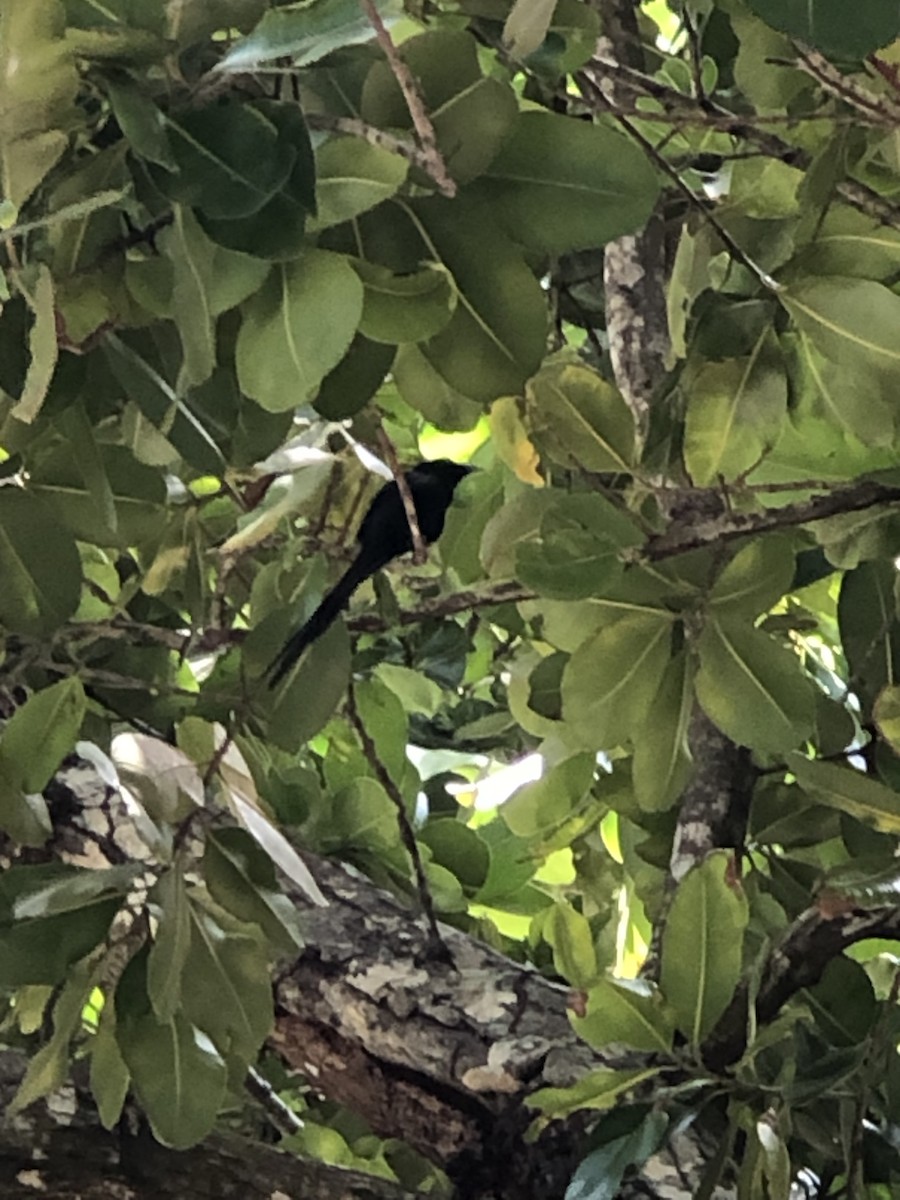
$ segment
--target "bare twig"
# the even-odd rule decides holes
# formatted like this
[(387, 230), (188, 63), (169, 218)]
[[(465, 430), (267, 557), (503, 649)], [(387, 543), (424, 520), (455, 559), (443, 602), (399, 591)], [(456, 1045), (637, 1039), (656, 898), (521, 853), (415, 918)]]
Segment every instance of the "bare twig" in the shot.
[(424, 157), (424, 168), (441, 193), (449, 198), (454, 197), (457, 189), (455, 181), (449, 176), (445, 162), (437, 146), (435, 131), (427, 112), (417, 83), (408, 66), (400, 56), (373, 0), (360, 0), (361, 6), (371, 24), (378, 42), (386, 57), (392, 72), (405, 99)]
[(395, 448), (382, 426), (378, 427), (377, 436), (380, 449), (386, 459), (400, 494), (410, 530), (413, 550), (413, 564), (423, 564), (427, 559), (427, 552), (420, 528), (413, 498), (407, 480), (399, 463)]
[(295, 1134), (303, 1128), (304, 1123), (284, 1101), (277, 1095), (272, 1086), (255, 1068), (250, 1067), (244, 1081), (245, 1090), (262, 1107), (275, 1129), (288, 1136)]
[(431, 174), (432, 160), (426, 152), (411, 141), (386, 132), (359, 119), (322, 113), (307, 113), (306, 120), (308, 126), (315, 130), (343, 133), (361, 138), (369, 144), (397, 154), (427, 173)]
[(349, 719), (359, 738), (365, 755), (383, 789), (395, 806), (401, 838), (412, 862), (420, 904), (429, 929), (429, 949), (432, 954), (447, 958), (448, 952), (441, 936), (418, 844), (399, 788), (379, 755), (374, 741), (362, 721), (356, 701), (354, 684), (351, 677), (347, 694), (347, 710)]

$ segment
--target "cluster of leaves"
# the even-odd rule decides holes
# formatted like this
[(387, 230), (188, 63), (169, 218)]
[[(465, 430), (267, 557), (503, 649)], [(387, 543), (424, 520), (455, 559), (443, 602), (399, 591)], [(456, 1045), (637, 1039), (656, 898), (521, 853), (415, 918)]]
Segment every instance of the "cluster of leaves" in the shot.
[[(204, 1136), (271, 1025), (267, 963), (298, 943), (270, 858), (311, 895), (316, 889), (268, 819), (273, 813), (313, 849), (357, 862), (379, 881), (409, 891), (410, 871), (385, 773), (411, 814), (428, 798), (416, 832), (437, 911), (588, 991), (580, 1032), (594, 1045), (626, 1044), (688, 1074), (677, 1103), (724, 1092), (748, 1195), (783, 1195), (798, 1167), (897, 1181), (895, 999), (880, 948), (832, 963), (822, 982), (757, 1031), (728, 1078), (690, 1064), (770, 948), (826, 884), (865, 905), (893, 886), (900, 816), (897, 510), (872, 504), (809, 522), (802, 507), (812, 494), (894, 469), (897, 459), (899, 225), (894, 137), (896, 11), (867, 0), (849, 29), (836, 4), (725, 0), (693, 5), (687, 42), (651, 51), (624, 126), (589, 109), (597, 14), (578, 0), (560, 0), (550, 12), (480, 0), (418, 18), (382, 10), (435, 128), (432, 157), (414, 138), (408, 99), (355, 0), (284, 6), (236, 0), (194, 6), (31, 0), (0, 15), (0, 168), (5, 279), (0, 327), (0, 597), (6, 702), (20, 705), (0, 736), (0, 828), (19, 846), (42, 847), (53, 827), (43, 790), (77, 741), (141, 806), (150, 885), (136, 868), (13, 867), (0, 881), (0, 985), (17, 994), (10, 1025), (31, 1036), (51, 1005), (53, 1034), (34, 1061), (22, 1103), (58, 1083), (99, 984), (103, 1011), (88, 1040), (100, 1113), (113, 1123), (130, 1080), (162, 1141), (183, 1146)], [(274, 699), (258, 678), (287, 631), (312, 610), (326, 584), (326, 555), (303, 555), (281, 535), (294, 523), (310, 548), (338, 553), (375, 486), (350, 448), (373, 439), (381, 421), (404, 459), (451, 449), (482, 467), (462, 486), (434, 561), (417, 579), (420, 620), (403, 621), (388, 585), (375, 584), (380, 617), (353, 645), (341, 624), (313, 647)], [(642, 225), (656, 208), (674, 257), (668, 293), (672, 357), (644, 436), (605, 361), (596, 251)], [(742, 880), (718, 854), (685, 877), (666, 917), (658, 991), (608, 977), (633, 972), (660, 916), (680, 799), (694, 772), (687, 735), (695, 708), (748, 753), (753, 791)], [(600, 1132), (584, 1188), (652, 1152), (665, 1130), (658, 1114), (636, 1109)], [(528, 750), (539, 750), (545, 770), (496, 812), (475, 812), (446, 790)], [(576, 1091), (539, 1098), (546, 1114), (612, 1106), (660, 1066), (592, 1075)], [(488, 603), (457, 619), (433, 603), (443, 584), (497, 596), (515, 579), (525, 600)], [(124, 905), (135, 913), (127, 969), (109, 987), (105, 948)], [(196, 835), (210, 787), (245, 827)], [(699, 531), (687, 550), (656, 554), (656, 539), (689, 513)], [(132, 722), (149, 738), (139, 756), (117, 753), (113, 737)], [(234, 735), (237, 761), (222, 757), (221, 723)], [(441, 195), (434, 153), (457, 191)], [(712, 222), (696, 197), (719, 194)]]

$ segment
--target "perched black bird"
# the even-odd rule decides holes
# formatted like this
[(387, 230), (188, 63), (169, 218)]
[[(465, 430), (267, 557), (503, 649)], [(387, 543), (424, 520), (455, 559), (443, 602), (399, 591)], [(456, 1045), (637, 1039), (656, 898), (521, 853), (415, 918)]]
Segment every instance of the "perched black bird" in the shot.
[[(306, 648), (326, 631), (345, 607), (359, 586), (395, 558), (412, 550), (412, 538), (402, 498), (396, 483), (392, 481), (381, 488), (361, 522), (357, 537), (360, 549), (355, 559), (335, 586), (325, 597), (306, 623), (289, 638), (268, 668), (269, 687), (275, 687), (288, 672)], [(446, 513), (458, 483), (473, 468), (442, 459), (418, 464), (405, 473), (423, 540), (427, 543), (435, 542), (443, 531)]]

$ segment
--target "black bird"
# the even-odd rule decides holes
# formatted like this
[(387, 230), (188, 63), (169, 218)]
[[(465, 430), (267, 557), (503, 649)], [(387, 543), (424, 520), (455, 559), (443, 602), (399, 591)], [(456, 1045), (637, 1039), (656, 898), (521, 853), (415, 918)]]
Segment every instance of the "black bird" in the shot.
[[(393, 481), (384, 485), (375, 496), (361, 523), (358, 533), (359, 552), (345, 573), (302, 627), (291, 635), (267, 669), (269, 687), (275, 687), (293, 666), (306, 648), (323, 634), (346, 606), (357, 588), (396, 557), (412, 550), (412, 539), (407, 517), (397, 484)], [(435, 542), (443, 531), (446, 513), (457, 485), (473, 468), (444, 459), (420, 463), (404, 473), (415, 507), (419, 528), (425, 543)]]

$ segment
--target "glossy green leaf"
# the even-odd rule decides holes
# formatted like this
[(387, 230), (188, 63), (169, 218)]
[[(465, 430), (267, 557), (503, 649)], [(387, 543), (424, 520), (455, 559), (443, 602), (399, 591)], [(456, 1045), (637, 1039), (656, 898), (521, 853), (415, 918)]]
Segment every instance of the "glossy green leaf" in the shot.
[(349, 263), (340, 256), (312, 249), (296, 262), (276, 266), (265, 286), (246, 303), (236, 349), (237, 372), (241, 388), (267, 411), (278, 412), (289, 410), (309, 400), (329, 371), (336, 366), (349, 347), (363, 311), (363, 285)]
[(717, 617), (746, 616), (753, 617), (768, 610), (789, 591), (795, 573), (795, 555), (791, 539), (778, 534), (767, 537), (760, 537), (744, 545), (733, 558), (728, 561), (717, 577), (709, 593), (709, 602)]
[(549, 912), (542, 926), (543, 935), (552, 947), (555, 970), (577, 988), (589, 987), (596, 980), (598, 971), (597, 957), (590, 925), (586, 917), (565, 901), (558, 901)]
[(302, 944), (296, 909), (278, 888), (273, 862), (246, 832), (239, 829), (221, 829), (208, 835), (205, 845), (203, 864), (204, 879), (214, 899), (241, 921), (258, 925), (273, 945), (286, 951), (296, 951)]
[[(434, 128), (436, 142), (451, 178), (458, 183), (466, 183), (482, 173), (494, 159), (516, 121), (517, 107), (514, 91), (504, 79), (483, 75), (476, 39), (465, 30), (431, 29), (402, 43), (400, 54), (417, 81)], [(406, 101), (389, 64), (379, 60), (372, 68), (366, 80), (361, 99), (362, 119), (379, 128), (394, 128), (412, 131), (413, 124)]]
[(562, 689), (564, 721), (576, 731), (586, 746), (608, 749), (636, 738), (644, 723), (670, 657), (672, 622), (660, 614), (636, 612), (625, 616), (587, 640), (574, 651), (564, 672)]
[(779, 754), (796, 747), (813, 732), (815, 718), (814, 695), (811, 683), (804, 675), (798, 656), (763, 632), (748, 626), (738, 618), (712, 616), (707, 622), (697, 644), (700, 665), (696, 678), (696, 696), (710, 719), (735, 742), (764, 753)]
[(91, 1093), (102, 1125), (107, 1130), (113, 1129), (120, 1119), (130, 1083), (130, 1075), (116, 1040), (115, 1027), (115, 997), (107, 995), (97, 1031), (91, 1043), (90, 1078)]
[(25, 5), (4, 6), (0, 23), (0, 110), (3, 114), (0, 132), (0, 193), (19, 210), (66, 151), (70, 139), (64, 125), (69, 121), (79, 82), (73, 51), (65, 40), (66, 20), (64, 6), (57, 0), (35, 0)]
[(40, 412), (46, 399), (58, 358), (58, 340), (57, 336), (53, 278), (47, 267), (42, 265), (38, 270), (30, 300), (33, 316), (32, 324), (29, 334), (29, 352), (30, 360), (21, 395), (11, 411), (11, 416), (15, 419), (27, 423), (33, 422)]
[(895, 382), (900, 375), (900, 347), (897, 343), (896, 333), (900, 320), (900, 298), (876, 281), (833, 277), (829, 278), (809, 278), (791, 285), (779, 293), (779, 299), (790, 314), (795, 324), (824, 356), (841, 365), (854, 367), (866, 377), (876, 372)]
[(852, 22), (847, 20), (847, 9), (842, 0), (815, 0), (814, 4), (802, 0), (748, 0), (748, 7), (764, 21), (787, 34), (826, 52), (843, 57), (862, 58), (893, 41), (900, 33), (900, 15), (895, 6), (879, 0), (857, 0), (854, 6)]
[(135, 338), (134, 343), (111, 333), (105, 338), (103, 347), (109, 366), (128, 397), (135, 402), (142, 414), (191, 465), (201, 470), (215, 473), (223, 468), (222, 452), (210, 428), (211, 422), (192, 406), (190, 396), (179, 395), (156, 361), (156, 349), (150, 342)]
[(439, 430), (469, 430), (478, 422), (483, 410), (482, 404), (456, 390), (442, 375), (416, 345), (406, 344), (398, 348), (392, 371), (393, 378), (402, 399)]
[(167, 1023), (160, 1023), (149, 1013), (134, 1016), (124, 1009), (118, 1014), (117, 1041), (131, 1077), (133, 1088), (158, 1141), (175, 1149), (185, 1149), (199, 1142), (212, 1130), (225, 1097), (227, 1078), (226, 1066), (210, 1039), (180, 1013)]
[[(458, 200), (430, 199), (416, 202), (410, 207), (423, 228), (433, 261), (444, 265), (454, 280), (458, 296), (455, 314), (442, 331), (419, 347), (436, 372), (452, 387), (475, 400), (484, 401), (519, 390), (538, 365), (545, 348), (547, 314), (541, 287), (517, 250), (492, 223), (489, 213)], [(489, 260), (493, 266), (489, 273), (483, 268)]]
[(432, 267), (410, 275), (397, 275), (385, 268), (359, 260), (354, 265), (365, 286), (364, 307), (359, 330), (370, 340), (392, 344), (421, 341), (435, 335), (450, 319), (456, 303), (452, 282), (445, 273)]
[[(222, 70), (243, 72), (268, 61), (290, 57), (295, 68), (315, 62), (337, 49), (367, 41), (374, 37), (371, 24), (354, 0), (317, 0), (314, 4), (285, 6), (267, 11), (249, 35), (234, 45), (219, 65)], [(377, 7), (384, 21), (391, 23), (391, 4), (379, 3)]]
[(267, 957), (260, 939), (246, 935), (247, 926), (223, 924), (224, 919), (203, 910), (199, 903), (190, 903), (190, 943), (185, 963), (185, 974), (191, 985), (182, 992), (183, 1014), (209, 1037), (223, 1056), (248, 1064), (253, 1060), (272, 1026), (273, 1004)]
[(651, 703), (643, 729), (635, 739), (633, 761), (633, 784), (636, 797), (643, 811), (653, 812), (668, 809), (679, 797), (691, 776), (692, 767), (688, 746), (688, 729), (694, 707), (694, 666), (685, 653), (678, 653), (670, 660), (666, 667), (656, 696)]
[(526, 409), (528, 424), (535, 440), (546, 448), (553, 458), (569, 467), (579, 467), (596, 472), (629, 471), (633, 463), (635, 430), (633, 417), (619, 392), (596, 372), (585, 366), (573, 363), (551, 363), (544, 366), (528, 383), (526, 389)]
[(508, 799), (501, 810), (504, 822), (513, 833), (522, 837), (534, 837), (558, 827), (583, 800), (593, 781), (595, 765), (590, 754), (578, 754), (553, 765), (539, 780), (523, 785)]
[(654, 1077), (657, 1073), (656, 1068), (617, 1070), (602, 1068), (586, 1074), (570, 1088), (543, 1088), (531, 1094), (527, 1100), (527, 1105), (549, 1116), (563, 1117), (581, 1108), (604, 1110), (612, 1108), (624, 1093), (632, 1091), (643, 1081)]
[(182, 982), (190, 945), (191, 932), (188, 896), (182, 871), (177, 865), (162, 875), (156, 886), (155, 893), (160, 909), (152, 943), (147, 962), (147, 991), (155, 1015), (162, 1024), (171, 1020), (182, 1006)]
[(6, 1110), (8, 1117), (12, 1118), (37, 1100), (61, 1087), (68, 1077), (70, 1065), (70, 1042), (80, 1028), (83, 1009), (90, 989), (90, 982), (85, 969), (72, 973), (63, 986), (53, 1007), (53, 1034), (29, 1059), (25, 1074), (11, 1102)]
[(851, 767), (808, 759), (797, 751), (787, 756), (786, 763), (805, 792), (817, 802), (836, 808), (884, 833), (896, 835), (900, 830), (900, 794), (878, 781)]
[[(141, 543), (157, 535), (166, 517), (167, 494), (164, 480), (158, 470), (137, 461), (127, 447), (76, 441), (50, 454), (37, 465), (32, 476), (33, 488), (52, 508), (59, 522), (81, 540), (98, 545), (126, 547)], [(75, 446), (86, 450), (93, 444), (95, 455), (72, 453)], [(71, 422), (67, 420), (65, 428), (71, 428)]]
[(343, 420), (361, 411), (376, 394), (390, 371), (395, 360), (396, 346), (374, 342), (357, 333), (352, 340), (345, 356), (323, 379), (313, 403), (317, 413), (329, 420)]
[(76, 545), (69, 531), (60, 527), (51, 509), (37, 496), (17, 487), (9, 486), (0, 489), (0, 620), (8, 629), (36, 636), (53, 631), (73, 614), (79, 602), (82, 571)]
[(529, 0), (515, 0), (503, 28), (503, 43), (511, 56), (520, 59), (529, 55), (539, 48), (547, 35), (556, 5), (556, 0), (537, 0), (536, 4)]
[(103, 889), (87, 891), (81, 904), (73, 903), (67, 910), (49, 915), (20, 916), (20, 909), (42, 896), (48, 885), (72, 876), (73, 872), (61, 869), (56, 863), (45, 867), (10, 867), (0, 876), (0, 984), (8, 988), (28, 984), (57, 984), (63, 981), (70, 966), (92, 950), (107, 935), (110, 924), (121, 903), (121, 894)]
[(900, 660), (900, 631), (894, 594), (896, 571), (892, 563), (885, 561), (864, 562), (844, 575), (839, 595), (838, 617), (842, 646), (866, 712), (884, 687), (900, 684), (897, 665)]
[(690, 386), (685, 429), (685, 457), (694, 483), (701, 486), (713, 484), (721, 477), (730, 480), (737, 478), (755, 466), (775, 444), (787, 414), (787, 381), (781, 356), (771, 336), (765, 333), (757, 341), (752, 353), (748, 357), (705, 362)]
[(666, 1054), (671, 1050), (674, 1028), (671, 1013), (667, 1010), (657, 989), (647, 981), (607, 978), (593, 984), (588, 991), (586, 1016), (571, 1018), (577, 1035), (599, 1050), (614, 1044)]
[(385, 149), (351, 137), (332, 137), (316, 149), (316, 191), (318, 215), (314, 226), (321, 229), (344, 222), (376, 206), (396, 193), (406, 178), (408, 165), (405, 159)]
[(168, 143), (178, 169), (175, 173), (151, 164), (150, 171), (158, 187), (173, 200), (200, 209), (209, 218), (232, 219), (250, 216), (261, 209), (285, 183), (293, 164), (293, 156), (283, 153), (276, 126), (257, 108), (236, 100), (167, 116)]
[(717, 850), (688, 872), (678, 885), (667, 918), (662, 940), (660, 985), (666, 1000), (674, 1013), (677, 1027), (697, 1047), (711, 1031), (729, 1003), (741, 974), (743, 940), (748, 921), (748, 904), (742, 888), (733, 873), (733, 855)]
[(433, 861), (449, 870), (465, 888), (477, 891), (485, 883), (490, 865), (490, 851), (477, 832), (453, 818), (441, 818), (428, 821), (417, 834), (418, 839), (430, 849)]
[(644, 539), (641, 531), (622, 510), (598, 494), (580, 494), (557, 497), (542, 517), (539, 540), (522, 541), (516, 548), (516, 574), (525, 585), (534, 588), (540, 595), (563, 600), (579, 599), (605, 591), (620, 578), (624, 570), (621, 553), (624, 548), (639, 544)]
[(77, 739), (85, 712), (86, 700), (80, 679), (71, 676), (34, 694), (16, 711), (0, 732), (0, 771), (26, 792), (40, 792), (47, 785), (64, 757), (71, 752)]
[(574, 1174), (565, 1194), (565, 1200), (614, 1200), (626, 1170), (630, 1167), (640, 1167), (662, 1144), (669, 1122), (668, 1114), (654, 1110), (644, 1110), (646, 1114), (640, 1124), (617, 1137), (606, 1139), (583, 1160)]
[(590, 123), (543, 110), (521, 113), (510, 135), (475, 187), (473, 193), (491, 209), (509, 236), (534, 250), (554, 254), (600, 245), (641, 228), (651, 213), (660, 190), (657, 175), (641, 148), (608, 123)]

